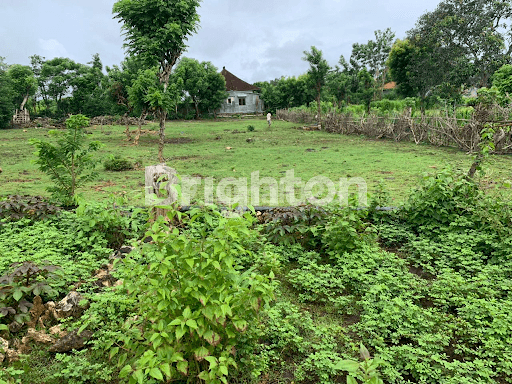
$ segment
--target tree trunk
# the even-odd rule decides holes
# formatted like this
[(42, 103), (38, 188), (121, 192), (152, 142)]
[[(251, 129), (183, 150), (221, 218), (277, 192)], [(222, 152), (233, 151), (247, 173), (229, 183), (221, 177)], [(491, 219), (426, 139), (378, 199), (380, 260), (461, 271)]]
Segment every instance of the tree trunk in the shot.
[(145, 118), (147, 114), (144, 110), (138, 120), (138, 127), (136, 135), (134, 141), (133, 145), (138, 145), (139, 140), (141, 133), (141, 129), (142, 123)]
[(321, 96), (320, 92), (318, 92), (317, 99), (317, 124), (320, 128), (321, 130)]
[(26, 94), (21, 104), (20, 109), (22, 112), (24, 109), (24, 107), (28, 100), (29, 96), (30, 95)]
[(158, 153), (159, 161), (161, 164), (165, 162), (164, 159), (163, 154), (165, 135), (165, 129), (166, 111), (162, 110), (160, 110), (160, 121), (159, 142), (159, 149)]

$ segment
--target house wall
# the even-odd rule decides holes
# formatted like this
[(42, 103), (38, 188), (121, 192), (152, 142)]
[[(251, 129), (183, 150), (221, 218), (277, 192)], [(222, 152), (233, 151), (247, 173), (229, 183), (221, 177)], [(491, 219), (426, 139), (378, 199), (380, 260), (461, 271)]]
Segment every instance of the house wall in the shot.
[[(246, 113), (262, 113), (264, 109), (263, 101), (261, 100), (260, 96), (252, 91), (229, 91), (229, 96), (228, 97), (221, 106), (219, 113), (223, 114)], [(245, 105), (240, 105), (240, 99), (245, 98)], [(231, 99), (231, 103), (227, 102)]]

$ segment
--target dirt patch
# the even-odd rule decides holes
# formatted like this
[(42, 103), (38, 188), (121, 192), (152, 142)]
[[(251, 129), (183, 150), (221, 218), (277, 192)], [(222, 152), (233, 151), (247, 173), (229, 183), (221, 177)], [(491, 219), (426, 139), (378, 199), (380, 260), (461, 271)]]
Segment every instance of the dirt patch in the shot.
[(115, 186), (117, 185), (113, 182), (109, 181), (95, 186), (92, 186), (91, 189), (93, 189), (98, 192), (103, 192), (103, 188)]
[(409, 265), (409, 272), (418, 276), (423, 279), (430, 280), (436, 279), (435, 278), (435, 276), (425, 271), (420, 267), (416, 267), (411, 265), (410, 267)]
[(198, 155), (187, 155), (185, 156), (175, 156), (171, 157), (171, 160), (185, 160), (195, 158), (201, 157)]
[(185, 137), (178, 137), (174, 138), (168, 138), (164, 140), (164, 143), (169, 144), (185, 144), (195, 142), (196, 140), (191, 138)]

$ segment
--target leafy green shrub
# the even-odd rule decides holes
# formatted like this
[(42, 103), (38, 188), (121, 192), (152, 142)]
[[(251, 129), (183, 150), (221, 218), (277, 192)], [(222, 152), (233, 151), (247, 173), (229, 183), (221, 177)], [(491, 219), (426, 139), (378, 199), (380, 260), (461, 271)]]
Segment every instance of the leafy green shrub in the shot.
[(247, 131), (251, 132), (255, 130), (255, 127), (252, 125), (248, 125), (247, 127)]
[(30, 319), (28, 312), (32, 305), (27, 299), (44, 294), (48, 296), (55, 296), (56, 292), (44, 280), (50, 277), (55, 277), (51, 272), (55, 271), (58, 267), (48, 265), (44, 266), (40, 266), (28, 261), (21, 263), (15, 263), (10, 267), (14, 268), (12, 271), (0, 277), (0, 318), (1, 320), (0, 329), (7, 329), (4, 318), (9, 322), (14, 320), (21, 324)]
[[(247, 213), (244, 217), (227, 219), (218, 212), (204, 211), (206, 222), (216, 219), (218, 223), (215, 229), (205, 228), (205, 236), (200, 238), (168, 227), (161, 216), (148, 233), (154, 241), (141, 247), (141, 258), (132, 254), (124, 260), (122, 271), (125, 285), (130, 297), (137, 298), (138, 317), (127, 322), (124, 327), (127, 333), (119, 340), (120, 346), (110, 350), (111, 357), (122, 350), (119, 365), (124, 365), (119, 377), (131, 377), (132, 381), (141, 383), (151, 377), (159, 381), (186, 378), (198, 378), (208, 383), (226, 382), (231, 367), (237, 368), (240, 361), (240, 351), (250, 350), (257, 334), (258, 313), (272, 297), (272, 288), (268, 278), (250, 271), (240, 273), (236, 257), (247, 252), (241, 245), (250, 232), (252, 220)], [(190, 216), (198, 217), (196, 210)], [(143, 265), (139, 260), (144, 260), (149, 264)]]
[(79, 281), (89, 279), (93, 271), (98, 269), (108, 258), (113, 251), (105, 247), (107, 241), (101, 239), (91, 242), (83, 233), (79, 233), (76, 221), (76, 215), (70, 212), (62, 212), (58, 219), (50, 219), (43, 222), (32, 222), (26, 219), (4, 224), (0, 233), (0, 273), (7, 273), (13, 263), (27, 261), (31, 261), (38, 265), (45, 263), (60, 266), (59, 279), (48, 279), (48, 284), (62, 294), (66, 294), (69, 285)]
[(57, 137), (57, 141), (56, 145), (36, 139), (31, 139), (30, 142), (37, 150), (37, 159), (35, 162), (41, 171), (46, 173), (55, 184), (47, 189), (52, 193), (54, 197), (60, 201), (65, 205), (72, 205), (76, 190), (94, 178), (96, 174), (94, 171), (97, 161), (93, 159), (93, 153), (99, 149), (100, 143), (96, 141), (87, 144), (85, 129), (89, 124), (89, 119), (82, 115), (74, 115), (66, 120), (67, 132), (63, 133), (57, 130), (49, 131), (49, 134)]
[(9, 195), (4, 200), (0, 200), (0, 219), (15, 220), (23, 218), (42, 219), (50, 215), (56, 214), (60, 209), (60, 208), (46, 201), (45, 197), (39, 196), (31, 196)]
[(139, 238), (147, 227), (147, 222), (149, 217), (148, 210), (143, 208), (134, 208), (124, 212), (118, 207), (114, 201), (110, 203), (95, 203), (82, 201), (76, 210), (77, 224), (79, 224), (79, 233), (87, 237), (89, 242), (93, 242), (97, 239), (100, 241), (106, 241), (105, 247), (116, 249), (123, 245), (126, 241), (135, 238)]
[(287, 245), (300, 244), (306, 247), (314, 249), (320, 244), (319, 232), (319, 228), (326, 220), (328, 212), (322, 208), (307, 205), (305, 206), (283, 208), (276, 208), (269, 212), (264, 213), (260, 218), (260, 222), (263, 223), (262, 232), (267, 235), (268, 240), (274, 243)]
[(351, 252), (360, 248), (363, 244), (372, 242), (376, 239), (374, 228), (367, 222), (362, 219), (368, 214), (362, 210), (357, 211), (351, 208), (347, 208), (333, 212), (329, 220), (325, 225), (325, 228), (322, 234), (322, 244), (327, 253), (333, 258), (346, 252)]
[(128, 160), (123, 158), (122, 159), (120, 155), (116, 155), (104, 161), (104, 166), (105, 170), (110, 171), (122, 171), (129, 170), (133, 169), (133, 163)]
[(434, 175), (430, 175), (424, 176), (423, 181), (419, 188), (412, 193), (404, 207), (401, 210), (402, 215), (409, 225), (416, 229), (423, 228), (429, 229), (441, 225), (445, 226), (453, 222), (460, 216), (472, 214), (476, 205), (482, 194), (479, 190), (478, 185), (472, 180), (460, 173), (455, 173), (450, 170), (446, 169)]

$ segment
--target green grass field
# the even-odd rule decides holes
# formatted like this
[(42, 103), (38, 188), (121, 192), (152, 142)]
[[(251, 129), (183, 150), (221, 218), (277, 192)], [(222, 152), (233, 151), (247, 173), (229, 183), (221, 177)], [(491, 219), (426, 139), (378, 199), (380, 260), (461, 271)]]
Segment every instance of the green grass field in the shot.
[[(381, 141), (355, 136), (346, 136), (296, 129), (293, 123), (275, 121), (270, 130), (265, 120), (251, 119), (220, 119), (216, 120), (167, 122), (164, 156), (168, 165), (176, 169), (178, 174), (214, 178), (216, 186), (222, 178), (248, 178), (250, 187), (251, 173), (259, 170), (259, 178), (271, 177), (278, 181), (290, 170), (305, 182), (315, 176), (323, 175), (336, 183), (342, 178), (360, 177), (366, 181), (370, 195), (374, 192), (379, 182), (383, 182), (391, 194), (393, 205), (402, 202), (424, 173), (431, 172), (446, 166), (467, 171), (472, 161), (472, 157), (453, 148), (440, 148), (403, 142)], [(120, 155), (139, 165), (136, 169), (122, 172), (106, 172), (101, 163), (98, 167), (100, 177), (79, 191), (88, 199), (101, 200), (113, 194), (127, 194), (134, 204), (140, 204), (143, 200), (144, 167), (157, 163), (158, 136), (156, 123), (151, 123), (143, 128), (152, 132), (142, 135), (138, 147), (125, 140), (124, 126), (93, 126), (88, 129), (90, 139), (100, 141), (105, 144), (96, 155), (102, 162), (113, 155)], [(3, 171), (0, 175), (1, 195), (12, 194), (47, 195), (45, 189), (49, 184), (49, 178), (39, 171), (34, 163), (34, 149), (28, 142), (29, 137), (49, 140), (47, 128), (30, 128), (25, 131), (21, 129), (0, 130), (0, 166)], [(508, 155), (492, 158), (487, 164), (483, 181), (488, 185), (499, 185), (511, 177), (511, 159)], [(260, 205), (270, 204), (268, 185), (261, 185)], [(279, 205), (287, 205), (281, 187)], [(256, 129), (251, 132), (247, 129), (250, 124)], [(199, 192), (197, 198), (202, 200), (203, 196)], [(254, 203), (249, 197), (248, 203)]]

